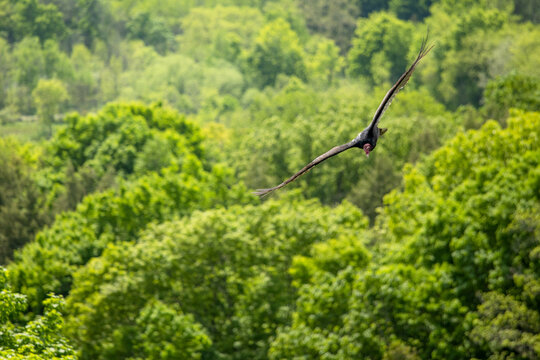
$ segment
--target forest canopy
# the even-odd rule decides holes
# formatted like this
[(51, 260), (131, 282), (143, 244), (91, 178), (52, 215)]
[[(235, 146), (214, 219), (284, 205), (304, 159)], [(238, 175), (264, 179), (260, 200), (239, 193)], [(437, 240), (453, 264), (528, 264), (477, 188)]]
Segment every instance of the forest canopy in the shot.
[[(115, 1), (93, 0), (0, 0), (0, 357), (10, 359), (192, 359), (211, 360), (260, 359), (540, 359), (540, 56), (540, 21), (535, 0), (384, 0), (267, 0)], [(369, 123), (385, 93), (414, 60), (427, 33), (433, 48), (381, 119), (380, 126), (389, 129), (369, 158), (353, 149), (331, 159), (268, 198), (258, 199), (250, 191), (278, 184), (320, 154), (351, 139)]]

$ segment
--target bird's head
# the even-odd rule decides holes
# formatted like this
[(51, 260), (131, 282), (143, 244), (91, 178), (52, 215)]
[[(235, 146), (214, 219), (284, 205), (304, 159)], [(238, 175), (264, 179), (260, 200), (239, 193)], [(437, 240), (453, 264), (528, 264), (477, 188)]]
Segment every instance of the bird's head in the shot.
[(377, 126), (378, 133), (371, 137), (366, 144), (363, 145), (363, 149), (366, 154), (368, 158), (370, 153), (374, 149), (377, 143), (378, 138), (388, 131), (387, 130), (386, 128), (378, 128)]
[(369, 143), (366, 143), (363, 147), (363, 149), (367, 157), (369, 157), (369, 153), (373, 150), (373, 146)]

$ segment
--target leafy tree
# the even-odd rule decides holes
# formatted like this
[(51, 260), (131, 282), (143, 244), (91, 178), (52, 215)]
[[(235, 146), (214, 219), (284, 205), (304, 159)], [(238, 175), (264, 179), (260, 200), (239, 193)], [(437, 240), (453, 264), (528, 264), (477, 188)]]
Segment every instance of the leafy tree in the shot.
[[(343, 252), (337, 262), (327, 262), (326, 258), (334, 259), (333, 252), (325, 247), (307, 257), (296, 257), (290, 270), (294, 285), (299, 288), (291, 323), (280, 326), (269, 350), (269, 357), (277, 359), (294, 357), (343, 359), (360, 358), (386, 359), (401, 356), (408, 358), (498, 358), (502, 357), (531, 358), (538, 356), (538, 311), (538, 266), (534, 264), (538, 255), (540, 223), (538, 219), (538, 147), (535, 140), (540, 129), (539, 113), (514, 112), (507, 129), (502, 129), (494, 122), (488, 122), (479, 130), (460, 135), (413, 168), (408, 167), (403, 190), (393, 192), (385, 198), (386, 205), (373, 235), (363, 234), (374, 239), (373, 261), (366, 263), (364, 255), (354, 262)], [(509, 152), (502, 144), (513, 144)]]
[(510, 14), (508, 10), (489, 7), (484, 3), (470, 3), (466, 1), (442, 1), (432, 6), (432, 16), (425, 20), (433, 31), (433, 38), (437, 38), (437, 44), (424, 68), (420, 70), (420, 75), (433, 94), (451, 109), (463, 104), (471, 104), (477, 107), (480, 103), (485, 86), (488, 80), (508, 71), (509, 64), (514, 64), (513, 56), (504, 39), (515, 37), (518, 33), (509, 33), (505, 26), (510, 23)]
[(32, 92), (45, 70), (45, 60), (43, 54), (41, 45), (37, 37), (28, 37), (13, 45), (11, 60), (18, 65), (12, 71), (12, 82), (8, 84), (8, 89), (6, 105), (13, 108), (18, 112), (26, 115), (34, 113), (34, 107), (32, 99)]
[(298, 37), (293, 31), (288, 23), (281, 19), (278, 19), (264, 26), (255, 40), (254, 47), (248, 55), (248, 61), (250, 68), (254, 71), (262, 86), (273, 85), (279, 74), (290, 75), (294, 75), (305, 79), (305, 67), (303, 50), (300, 45)]
[(25, 296), (12, 291), (8, 283), (8, 273), (4, 268), (0, 268), (0, 327), (2, 331), (0, 338), (0, 356), (5, 359), (21, 360), (25, 359), (40, 360), (76, 360), (75, 351), (61, 334), (64, 324), (62, 313), (64, 303), (62, 298), (53, 295), (44, 301), (45, 314), (23, 325), (17, 325), (14, 320), (20, 319), (23, 315), (26, 308), (26, 300)]
[(72, 27), (76, 30), (77, 35), (81, 37), (86, 47), (91, 49), (96, 39), (106, 39), (108, 31), (113, 30), (106, 25), (110, 20), (111, 15), (108, 11), (106, 4), (100, 0), (76, 0), (76, 10), (77, 15), (73, 17)]
[(270, 1), (265, 1), (262, 8), (267, 24), (275, 21), (279, 19), (285, 20), (290, 26), (294, 33), (296, 33), (299, 38), (301, 43), (303, 44), (309, 39), (309, 31), (306, 25), (305, 19), (298, 8), (295, 1), (272, 0)]
[(100, 67), (98, 61), (88, 49), (83, 44), (79, 44), (74, 47), (70, 58), (73, 68), (73, 78), (68, 82), (68, 86), (71, 102), (78, 105), (76, 106), (81, 110), (88, 110), (93, 108), (96, 104), (96, 98), (98, 87), (95, 71)]
[(52, 133), (52, 126), (55, 120), (55, 117), (58, 113), (62, 105), (68, 98), (68, 94), (64, 85), (62, 82), (56, 79), (46, 80), (41, 79), (32, 93), (33, 99), (36, 106), (38, 115), (42, 124), (46, 130), (47, 136), (50, 137)]
[[(108, 11), (116, 23), (126, 23), (140, 14), (146, 13), (161, 19), (165, 22), (166, 26), (176, 35), (181, 34), (181, 20), (190, 14), (189, 13), (198, 7), (214, 7), (219, 2), (213, 1), (192, 1), (182, 2), (167, 0), (168, 1), (158, 0), (132, 1), (118, 0), (113, 0), (101, 4), (104, 9)], [(234, 4), (231, 0), (226, 2), (230, 4)]]
[(69, 80), (73, 78), (73, 72), (72, 65), (69, 58), (66, 53), (65, 53), (60, 50), (58, 42), (54, 40), (47, 40), (43, 45), (43, 51), (42, 49), (44, 64), (44, 75), (48, 78), (57, 78), (61, 80), (65, 81)]
[(540, 19), (536, 10), (535, 12), (535, 2), (532, 0), (514, 0), (514, 12), (519, 15), (525, 20), (529, 20), (534, 23), (539, 24)]
[[(0, 109), (4, 108), (6, 104), (7, 90), (12, 81), (12, 57), (9, 45), (4, 39), (0, 37)], [(0, 117), (0, 124), (2, 123), (2, 119)]]
[(221, 58), (235, 63), (240, 64), (242, 52), (248, 50), (252, 45), (256, 36), (264, 22), (263, 14), (257, 9), (249, 7), (218, 6), (214, 8), (194, 8), (182, 21), (182, 34), (179, 38), (179, 45), (183, 53), (196, 59), (205, 60), (211, 58)]
[[(65, 26), (63, 22), (62, 15), (54, 4), (42, 4), (35, 0), (23, 0), (24, 5), (26, 8), (20, 12), (26, 15), (33, 11), (28, 9), (28, 7), (32, 7), (37, 5), (37, 13), (33, 20), (27, 18), (27, 21), (33, 25), (32, 35), (39, 37), (42, 43), (47, 39), (61, 38), (64, 34), (65, 30)], [(17, 6), (20, 6), (21, 2), (17, 2)]]
[(470, 333), (470, 340), (474, 343), (480, 345), (483, 351), (481, 357), (498, 358), (520, 358), (533, 359), (540, 356), (540, 319), (538, 311), (530, 309), (524, 304), (507, 295), (496, 292), (490, 292), (483, 295), (483, 302), (478, 308), (478, 316)]
[(295, 358), (302, 355), (308, 359), (318, 359), (324, 356), (333, 359), (369, 358), (374, 359), (391, 358), (399, 345), (411, 359), (417, 351), (424, 358), (458, 359), (467, 354), (462, 347), (457, 346), (464, 335), (464, 326), (462, 318), (467, 309), (454, 299), (449, 290), (444, 268), (426, 270), (398, 264), (365, 269), (344, 265), (337, 273), (323, 272), (307, 283), (300, 287), (292, 324), (279, 329), (269, 351), (269, 359)]
[[(15, 255), (16, 260), (11, 266), (13, 285), (20, 289), (28, 289), (29, 302), (35, 312), (40, 310), (40, 301), (50, 290), (66, 295), (71, 287), (73, 273), (92, 258), (100, 255), (108, 243), (112, 243), (132, 240), (150, 222), (161, 222), (179, 216), (184, 216), (196, 209), (204, 209), (226, 204), (249, 202), (247, 189), (240, 185), (234, 185), (232, 173), (221, 168), (216, 168), (210, 173), (205, 172), (194, 158), (186, 158), (180, 173), (169, 171), (166, 176), (161, 177), (154, 173), (138, 179), (135, 183), (122, 185), (115, 190), (108, 190), (101, 193), (86, 196), (75, 212), (58, 216), (54, 226), (38, 234), (34, 242)], [(47, 254), (44, 258), (42, 252)]]
[(153, 16), (149, 13), (142, 13), (130, 20), (126, 26), (130, 38), (140, 39), (144, 41), (146, 45), (153, 46), (159, 53), (163, 54), (167, 52), (174, 44), (172, 32), (162, 20)]
[(365, 17), (366, 18), (372, 13), (387, 10), (388, 6), (389, 0), (357, 0), (358, 6), (361, 12), (361, 17)]
[(27, 37), (13, 47), (13, 57), (17, 64), (15, 75), (15, 79), (20, 86), (25, 86), (29, 89), (32, 89), (36, 86), (40, 76), (44, 71), (44, 61), (41, 46), (37, 37)]
[(389, 11), (395, 14), (398, 18), (406, 20), (414, 20), (418, 21), (423, 19), (429, 15), (429, 9), (431, 5), (434, 1), (432, 0), (413, 1), (409, 0), (390, 0), (389, 5)]
[[(102, 256), (93, 260), (77, 273), (69, 299), (70, 319), (69, 332), (81, 348), (83, 358), (125, 358), (136, 355), (139, 346), (131, 334), (159, 334), (167, 330), (153, 331), (155, 325), (137, 320), (148, 317), (149, 308), (161, 308), (165, 316), (172, 316), (175, 305), (194, 322), (195, 330), (201, 326), (212, 342), (212, 346), (203, 352), (205, 358), (242, 359), (265, 359), (270, 337), (274, 334), (276, 327), (289, 319), (290, 308), (294, 294), (287, 271), (294, 254), (305, 254), (310, 245), (329, 239), (342, 239), (366, 228), (367, 221), (360, 212), (347, 203), (334, 208), (323, 207), (315, 201), (299, 201), (291, 199), (279, 202), (272, 201), (260, 206), (239, 206), (193, 213), (190, 217), (148, 228), (137, 241), (136, 245), (128, 243), (108, 246)], [(353, 260), (365, 256), (361, 245), (351, 240), (342, 251)], [(328, 264), (338, 261), (341, 241), (336, 241), (334, 258), (327, 256)], [(159, 342), (171, 340), (159, 337)], [(201, 331), (187, 330), (187, 334)], [(157, 306), (155, 299), (161, 299)]]
[(528, 56), (529, 54), (537, 52), (540, 48), (540, 40), (538, 40), (538, 35), (540, 35), (540, 30), (537, 26), (533, 26), (530, 24), (525, 24), (518, 26), (514, 26), (512, 30), (512, 40), (508, 48), (504, 49), (511, 55), (511, 59), (506, 62), (504, 70), (508, 73), (515, 72), (536, 78), (540, 78), (540, 61), (534, 56)]
[[(397, 19), (393, 14), (383, 12), (371, 15), (368, 19), (359, 19), (352, 44), (352, 47), (348, 54), (348, 73), (354, 76), (364, 76), (371, 80), (375, 80), (374, 75), (380, 66), (386, 67), (387, 71), (386, 77), (376, 79), (380, 81), (393, 82), (399, 78), (409, 64), (408, 51), (411, 45), (411, 35), (414, 28), (410, 23)], [(373, 63), (373, 59), (379, 60)]]
[(134, 353), (137, 354), (133, 359), (158, 359), (162, 360), (171, 359), (199, 360), (204, 352), (211, 344), (210, 340), (199, 324), (195, 323), (192, 316), (183, 314), (176, 306), (167, 305), (159, 301), (154, 301), (147, 304), (141, 311), (139, 316), (136, 321), (137, 328)]
[(58, 131), (47, 145), (43, 172), (44, 190), (48, 195), (49, 210), (60, 211), (73, 209), (82, 198), (98, 189), (105, 189), (115, 182), (113, 177), (128, 178), (133, 174), (141, 175), (151, 171), (157, 171), (175, 164), (179, 166), (185, 157), (193, 154), (199, 158), (203, 158), (202, 140), (200, 132), (193, 124), (172, 110), (159, 104), (151, 106), (118, 103), (108, 105), (97, 114), (84, 117), (77, 114), (71, 114), (65, 118), (66, 126)]
[[(74, 212), (59, 216), (55, 225), (36, 236), (38, 240), (27, 247), (18, 256), (17, 265), (13, 265), (14, 284), (20, 288), (33, 288), (28, 295), (33, 309), (39, 309), (40, 301), (48, 291), (65, 294), (69, 291), (72, 273), (91, 258), (100, 255), (107, 243), (129, 241), (150, 222), (161, 221), (186, 214), (196, 209), (204, 209), (238, 202), (242, 203), (253, 201), (246, 189), (233, 178), (231, 171), (221, 166), (211, 167), (204, 163), (198, 128), (173, 111), (159, 106), (152, 108), (141, 106), (109, 105), (101, 117), (90, 116), (82, 120), (77, 116), (68, 117), (66, 130), (57, 132), (57, 138), (49, 150), (53, 166), (63, 170), (69, 160), (75, 169), (85, 166), (93, 167), (100, 176), (112, 165), (119, 172), (130, 173), (135, 165), (136, 155), (153, 134), (145, 130), (150, 126), (160, 129), (173, 129), (185, 136), (170, 132), (164, 133), (175, 152), (174, 162), (164, 169), (161, 176), (154, 172), (130, 182), (122, 182), (118, 188), (87, 196)], [(54, 172), (44, 179), (49, 182), (46, 186), (53, 190), (48, 194), (54, 196), (63, 188), (55, 183), (62, 179), (61, 172)], [(42, 258), (41, 251), (46, 251), (48, 255)]]
[(32, 154), (31, 146), (24, 146), (13, 139), (8, 138), (4, 139), (0, 138), (0, 264), (5, 264), (11, 257), (14, 250), (21, 247), (32, 239), (37, 231), (48, 221), (46, 215), (42, 210), (42, 204), (44, 200), (39, 191), (35, 178), (35, 171), (36, 159)]
[[(249, 187), (254, 188), (272, 186), (281, 182), (316, 157), (336, 145), (347, 142), (370, 121), (387, 88), (378, 88), (370, 96), (358, 97), (365, 89), (357, 85), (318, 91), (298, 82), (291, 81), (284, 88), (262, 99), (249, 113), (253, 118), (255, 130), (247, 129), (240, 122), (236, 137), (242, 140), (230, 147), (232, 161)], [(291, 184), (288, 188), (301, 187), (306, 197), (317, 197), (324, 203), (331, 204), (346, 198), (358, 206), (373, 220), (376, 214), (375, 209), (382, 205), (382, 196), (400, 184), (402, 166), (408, 161), (418, 161), (421, 155), (437, 148), (444, 140), (452, 137), (459, 128), (459, 119), (453, 119), (437, 101), (424, 91), (414, 91), (409, 88), (402, 92), (385, 115), (382, 124), (390, 129), (378, 145), (377, 150), (369, 159), (353, 149), (333, 158)], [(238, 113), (238, 121), (250, 115)]]
[(47, 39), (62, 38), (65, 34), (65, 25), (62, 18), (62, 14), (55, 5), (50, 3), (44, 4), (36, 0), (23, 0), (19, 1), (9, 0), (4, 0), (0, 5), (3, 15), (2, 25), (0, 25), (0, 32), (6, 33), (6, 38), (11, 44), (21, 40), (26, 37), (38, 37), (42, 44)]
[[(0, 138), (0, 261), (9, 264), (14, 293), (0, 278), (0, 358), (75, 358), (75, 352), (61, 335), (63, 322), (50, 292), (68, 296), (67, 332), (83, 358), (93, 359), (415, 359), (539, 358), (540, 259), (539, 152), (538, 80), (540, 71), (540, 32), (530, 0), (383, 0), (296, 1), (270, 0), (22, 0), (0, 0), (0, 123), (1, 134), (32, 131), (34, 116), (76, 110), (52, 136), (37, 146)], [(281, 200), (260, 202), (247, 190), (277, 184), (329, 148), (348, 141), (369, 122), (386, 91), (415, 56), (428, 25), (434, 48), (380, 122), (388, 130), (369, 159), (354, 149), (338, 155), (273, 196)], [(55, 83), (65, 85), (70, 100), (58, 105), (63, 92), (43, 91)], [(121, 101), (89, 114), (110, 101)], [(124, 103), (133, 99), (154, 105)]]
[(356, 19), (359, 14), (359, 10), (357, 1), (345, 0), (332, 1), (322, 0), (315, 1), (299, 0), (298, 5), (305, 17), (308, 28), (313, 32), (322, 35), (335, 41), (344, 54), (349, 49), (351, 40), (356, 26)]
[(306, 66), (309, 79), (317, 83), (330, 84), (331, 86), (341, 71), (344, 65), (344, 59), (339, 54), (339, 49), (333, 41), (322, 38), (316, 38), (312, 43), (314, 48), (312, 54), (306, 55)]
[(486, 87), (484, 94), (484, 107), (488, 117), (503, 121), (508, 115), (509, 108), (517, 108), (525, 110), (540, 111), (540, 80), (531, 77), (515, 74), (511, 74), (504, 77), (498, 78), (490, 82)]

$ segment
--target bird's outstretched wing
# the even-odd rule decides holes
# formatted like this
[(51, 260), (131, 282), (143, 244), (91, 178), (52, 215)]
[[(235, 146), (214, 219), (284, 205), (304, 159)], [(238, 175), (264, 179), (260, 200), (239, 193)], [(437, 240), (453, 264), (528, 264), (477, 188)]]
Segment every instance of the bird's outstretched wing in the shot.
[(385, 111), (391, 103), (396, 94), (406, 85), (409, 79), (414, 71), (416, 66), (425, 55), (432, 49), (434, 45), (429, 46), (431, 47), (426, 47), (428, 38), (428, 33), (422, 42), (420, 50), (418, 56), (406, 72), (402, 74), (398, 80), (387, 93), (379, 106), (376, 111), (372, 121), (368, 127), (370, 132), (373, 128), (376, 128), (379, 121)]
[(252, 193), (263, 198), (266, 194), (267, 195), (273, 191), (283, 187), (296, 179), (302, 175), (307, 172), (312, 168), (317, 165), (331, 157), (336, 155), (355, 146), (354, 140), (348, 143), (334, 147), (325, 153), (319, 156), (312, 161), (295, 174), (280, 184), (274, 187), (266, 189), (259, 189)]
[[(372, 121), (366, 129), (366, 130), (371, 131), (376, 127), (382, 115), (395, 96), (406, 84), (414, 71), (416, 66), (419, 62), (433, 47), (426, 48), (428, 35), (427, 34), (423, 41), (418, 55), (416, 59), (406, 72), (404, 73), (387, 93), (383, 99), (376, 112)], [(327, 159), (355, 146), (357, 143), (354, 141), (335, 147), (313, 160), (298, 172), (280, 184), (274, 187), (266, 189), (259, 189), (253, 194), (263, 197), (273, 191), (281, 188), (295, 180), (300, 176), (309, 171), (313, 167), (319, 164)]]

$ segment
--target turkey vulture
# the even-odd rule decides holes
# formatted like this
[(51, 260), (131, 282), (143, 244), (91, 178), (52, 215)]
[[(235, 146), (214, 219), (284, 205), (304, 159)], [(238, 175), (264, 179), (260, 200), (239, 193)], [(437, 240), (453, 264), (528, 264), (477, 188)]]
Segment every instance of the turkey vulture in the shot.
[(328, 159), (344, 151), (355, 147), (362, 148), (367, 156), (376, 146), (379, 136), (382, 136), (388, 129), (378, 127), (379, 121), (385, 111), (392, 101), (394, 97), (406, 84), (414, 71), (416, 66), (420, 61), (433, 47), (426, 48), (427, 36), (423, 41), (417, 57), (410, 67), (401, 76), (398, 80), (387, 93), (378, 107), (370, 124), (351, 141), (345, 144), (334, 147), (325, 153), (319, 156), (312, 161), (295, 174), (280, 184), (274, 187), (266, 189), (259, 189), (253, 193), (262, 197), (270, 193), (275, 190), (279, 189), (292, 182), (315, 166)]

